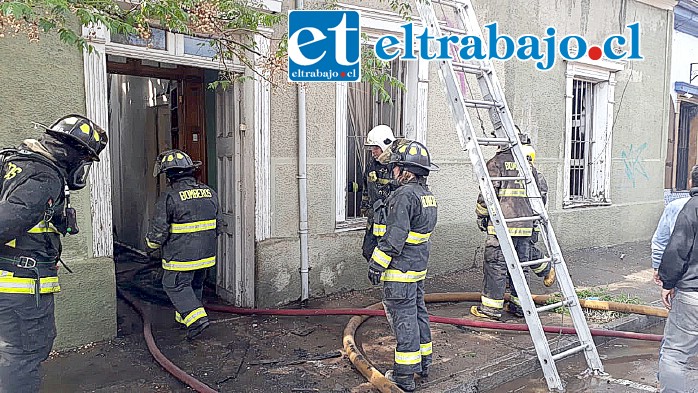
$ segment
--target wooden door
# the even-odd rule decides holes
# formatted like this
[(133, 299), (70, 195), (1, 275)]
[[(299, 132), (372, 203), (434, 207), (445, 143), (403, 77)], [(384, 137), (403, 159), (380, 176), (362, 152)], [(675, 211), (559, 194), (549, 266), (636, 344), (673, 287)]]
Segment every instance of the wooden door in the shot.
[(224, 233), (219, 238), (219, 245), (217, 271), (217, 280), (218, 294), (227, 301), (241, 307), (254, 307), (254, 258), (246, 257), (247, 248), (245, 236), (246, 230), (243, 220), (244, 209), (242, 179), (243, 168), (240, 112), (241, 102), (239, 88), (236, 84), (227, 90), (218, 89), (216, 93), (216, 130), (217, 180), (221, 211), (227, 226)]

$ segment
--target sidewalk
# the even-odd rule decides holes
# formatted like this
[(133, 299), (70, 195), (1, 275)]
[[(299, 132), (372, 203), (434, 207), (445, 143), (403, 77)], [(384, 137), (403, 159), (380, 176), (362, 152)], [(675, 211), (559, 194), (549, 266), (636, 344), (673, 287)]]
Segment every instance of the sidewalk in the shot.
[[(171, 308), (152, 305), (152, 311), (156, 316), (153, 329), (156, 340), (162, 352), (181, 368), (220, 392), (376, 392), (341, 353), (343, 330), (350, 316), (315, 317), (252, 317), (212, 313), (213, 324), (200, 340), (191, 343), (184, 340), (184, 331), (176, 329)], [(119, 338), (112, 341), (53, 356), (44, 366), (45, 381), (42, 392), (136, 392), (187, 392), (191, 391), (165, 372), (151, 357), (142, 338), (140, 322), (133, 311), (120, 300), (119, 309)], [(432, 323), (435, 359), (429, 380), (418, 382), (418, 392), (448, 392), (486, 391), (539, 369), (528, 333), (470, 329)], [(649, 242), (625, 244), (610, 248), (587, 249), (564, 253), (575, 287), (606, 286), (611, 293), (637, 296), (646, 304), (657, 303), (660, 289), (651, 282)], [(384, 317), (372, 317), (357, 330), (356, 341), (371, 362), (383, 372), (392, 366), (394, 340)], [(479, 292), (482, 284), (482, 265), (475, 266), (449, 275), (428, 278), (426, 292)], [(311, 300), (308, 308), (340, 308), (363, 307), (380, 301), (380, 290), (375, 288)], [(643, 348), (637, 356), (647, 361), (648, 368), (643, 375), (611, 375), (619, 379), (634, 379), (639, 384), (652, 386), (655, 382), (657, 343), (627, 341), (626, 346)], [(451, 317), (468, 317), (469, 303), (428, 304), (430, 314)], [(648, 325), (664, 321), (634, 316), (626, 319), (638, 331), (645, 332)], [(569, 325), (570, 317), (550, 313), (543, 316), (544, 325)], [(541, 280), (533, 280), (530, 290), (536, 294), (551, 293), (557, 288), (544, 288)], [(567, 374), (579, 361), (573, 359), (561, 369), (564, 379), (575, 379), (574, 374)], [(587, 386), (584, 391), (622, 391), (607, 384), (596, 390)], [(523, 379), (527, 391), (532, 391), (534, 383)], [(523, 319), (506, 316), (510, 322), (524, 323)]]

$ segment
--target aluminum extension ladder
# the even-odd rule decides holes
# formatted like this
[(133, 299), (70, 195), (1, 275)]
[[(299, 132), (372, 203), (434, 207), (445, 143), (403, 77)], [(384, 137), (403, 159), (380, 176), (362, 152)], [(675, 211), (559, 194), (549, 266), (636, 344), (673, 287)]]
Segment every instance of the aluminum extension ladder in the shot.
[[(603, 367), (584, 315), (538, 188), (532, 176), (532, 172), (523, 153), (513, 120), (491, 61), (486, 59), (470, 61), (437, 60), (442, 81), (445, 85), (450, 108), (456, 122), (458, 134), (462, 148), (468, 152), (506, 261), (508, 269), (520, 300), (525, 317), (549, 390), (565, 390), (554, 362), (583, 351), (590, 371), (595, 374), (603, 374)], [(428, 27), (430, 36), (439, 37), (452, 34), (478, 36), (485, 43), (471, 0), (416, 0), (417, 5), (424, 27)], [(542, 228), (541, 234), (551, 257), (520, 263), (507, 227), (508, 222), (520, 221), (536, 219)], [(539, 313), (561, 307), (568, 307), (579, 341), (578, 345), (559, 353), (553, 354), (539, 318)], [(544, 262), (551, 262), (556, 270), (558, 284), (562, 294), (561, 302), (536, 308), (522, 268)], [(530, 203), (534, 213), (534, 217), (507, 219), (503, 214), (491, 181), (525, 180)], [(480, 145), (511, 146), (513, 155), (518, 165), (519, 177), (490, 178)], [(489, 110), (489, 117), (493, 127), (493, 137), (477, 137), (467, 108), (485, 108)], [(465, 97), (458, 84), (456, 72), (475, 76), (483, 99), (477, 100)], [(455, 17), (458, 27), (452, 27), (437, 19), (434, 5), (439, 5), (441, 11), (449, 12), (448, 17)], [(439, 53), (439, 43), (433, 38), (430, 42), (432, 52)]]

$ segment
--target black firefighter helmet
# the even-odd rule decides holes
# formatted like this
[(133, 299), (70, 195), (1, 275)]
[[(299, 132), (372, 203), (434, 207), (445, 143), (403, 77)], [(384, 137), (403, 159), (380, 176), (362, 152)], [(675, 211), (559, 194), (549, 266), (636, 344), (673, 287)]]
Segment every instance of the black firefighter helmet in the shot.
[(172, 174), (199, 167), (203, 163), (200, 161), (193, 161), (187, 153), (177, 149), (172, 149), (160, 153), (156, 160), (153, 175), (156, 177), (163, 172), (167, 174), (172, 173)]
[(428, 176), (431, 171), (438, 171), (439, 167), (431, 162), (430, 154), (427, 148), (422, 144), (416, 141), (403, 141), (403, 142), (394, 147), (390, 159), (390, 163), (397, 166), (404, 167), (409, 171), (419, 176)]
[(46, 133), (52, 136), (61, 142), (71, 147), (81, 154), (83, 159), (94, 161), (100, 161), (99, 154), (103, 151), (107, 144), (108, 138), (105, 130), (94, 123), (94, 122), (83, 116), (75, 114), (70, 114), (59, 119), (50, 126), (39, 125), (44, 128)]

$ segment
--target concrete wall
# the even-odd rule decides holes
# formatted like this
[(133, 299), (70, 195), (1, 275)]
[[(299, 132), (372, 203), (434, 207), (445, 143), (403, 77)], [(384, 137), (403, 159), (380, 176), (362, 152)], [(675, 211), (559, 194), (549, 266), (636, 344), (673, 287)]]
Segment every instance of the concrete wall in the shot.
[[(531, 135), (537, 150), (537, 161), (550, 186), (550, 209), (560, 244), (565, 249), (609, 245), (650, 238), (663, 207), (663, 165), (666, 148), (667, 113), (669, 94), (669, 64), (672, 18), (670, 13), (630, 0), (589, 1), (563, 0), (474, 0), (481, 25), (498, 20), (501, 32), (514, 36), (525, 34), (544, 35), (544, 28), (550, 25), (557, 27), (559, 37), (572, 33), (580, 34), (593, 42), (601, 42), (606, 36), (619, 33), (625, 25), (638, 21), (642, 24), (641, 38), (644, 61), (633, 62), (617, 75), (615, 115), (612, 146), (611, 206), (562, 210), (562, 192), (565, 127), (565, 63), (560, 61), (548, 72), (537, 71), (532, 64), (515, 61), (495, 64), (516, 122)], [(348, 289), (368, 288), (365, 263), (360, 250), (363, 231), (335, 232), (334, 152), (335, 98), (333, 83), (310, 84), (307, 91), (309, 224), (310, 232), (310, 288), (312, 296)], [(478, 190), (467, 155), (461, 151), (436, 66), (432, 63), (430, 76), (427, 145), (441, 170), (431, 176), (429, 181), (439, 201), (439, 220), (434, 234), (429, 270), (431, 274), (454, 271), (481, 259), (484, 236), (475, 225), (474, 210)], [(295, 87), (283, 87), (272, 93), (271, 179), (272, 239), (257, 243), (257, 301), (260, 306), (278, 305), (296, 299), (300, 296), (297, 170), (297, 108)], [(287, 31), (285, 26), (280, 26), (277, 34)], [(385, 8), (385, 3), (370, 3)]]
[[(42, 132), (32, 129), (31, 120), (48, 124), (69, 113), (85, 114), (85, 98), (82, 54), (75, 48), (64, 45), (54, 37), (44, 36), (39, 43), (30, 44), (25, 37), (10, 37), (0, 38), (0, 126), (0, 147), (17, 146), (24, 138), (38, 138)], [(64, 249), (63, 258), (75, 273), (71, 274), (63, 268), (59, 270), (62, 291), (56, 295), (56, 320), (58, 336), (53, 349), (74, 347), (85, 343), (113, 338), (116, 334), (116, 313), (115, 276), (113, 260), (109, 258), (92, 258), (92, 232), (90, 220), (90, 194), (87, 188), (74, 194), (71, 200), (78, 213), (79, 224), (81, 231), (78, 235), (64, 238)]]

